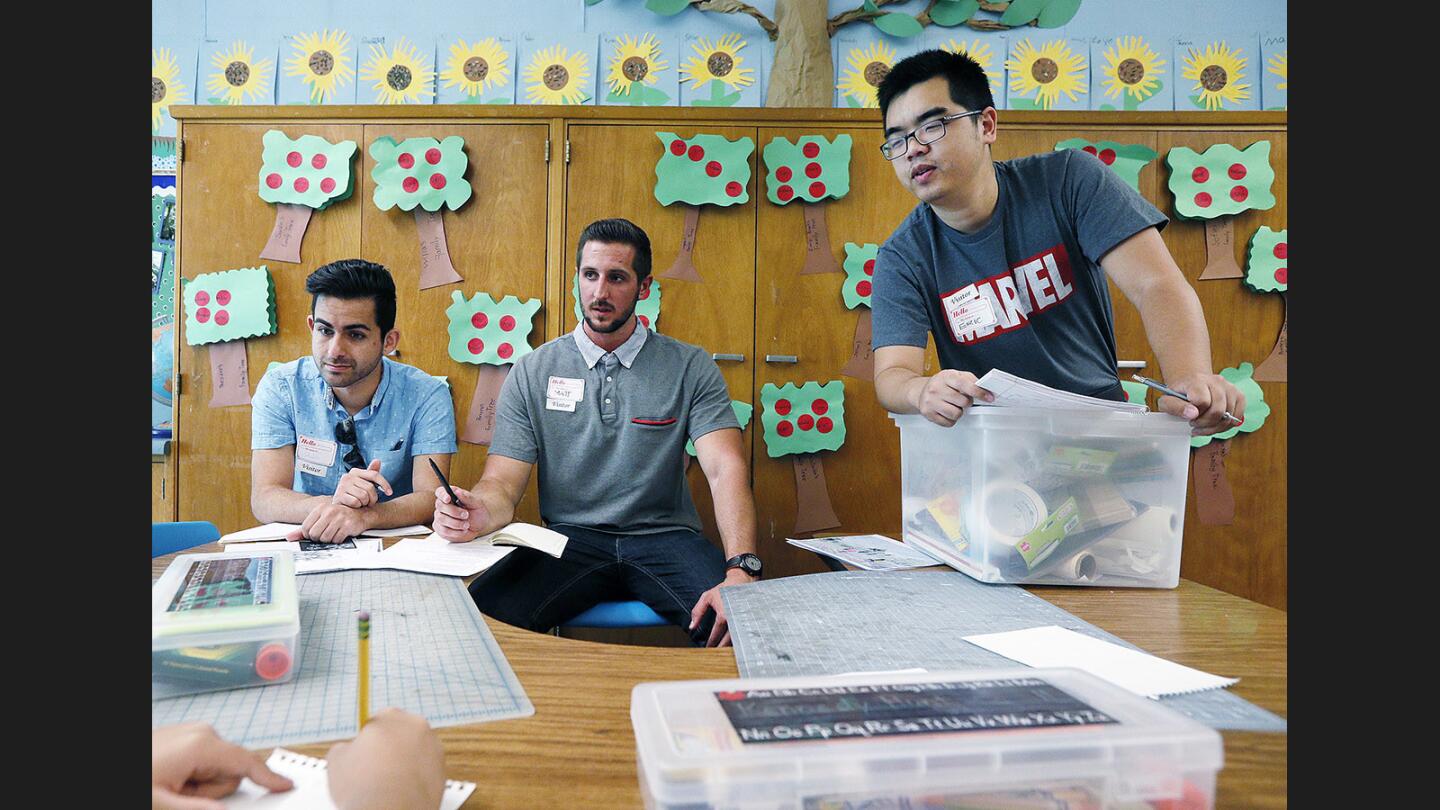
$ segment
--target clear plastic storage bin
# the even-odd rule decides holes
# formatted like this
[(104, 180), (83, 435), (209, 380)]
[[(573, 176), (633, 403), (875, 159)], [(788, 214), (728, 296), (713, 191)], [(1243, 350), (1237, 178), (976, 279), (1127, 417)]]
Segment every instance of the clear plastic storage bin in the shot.
[(974, 406), (950, 429), (917, 415), (891, 415), (901, 432), (903, 539), (982, 582), (1168, 588), (1178, 585), (1191, 430), (1187, 421), (1167, 414)]
[(1207, 810), (1214, 806), (1215, 778), (1224, 761), (1220, 734), (1166, 707), (1075, 669), (1013, 669), (976, 671), (639, 683), (632, 692), (631, 717), (637, 744), (639, 781), (647, 809), (826, 810), (964, 807), (970, 810), (1012, 810), (1045, 808)]
[(292, 679), (299, 665), (299, 612), (293, 553), (289, 551), (253, 551), (179, 555), (152, 588), (152, 699), (226, 689), (282, 683)]

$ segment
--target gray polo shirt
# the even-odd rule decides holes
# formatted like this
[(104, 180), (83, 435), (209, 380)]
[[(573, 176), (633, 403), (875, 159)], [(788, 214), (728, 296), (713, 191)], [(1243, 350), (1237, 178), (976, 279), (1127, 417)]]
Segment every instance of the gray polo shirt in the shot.
[(680, 529), (701, 530), (684, 472), (685, 443), (722, 428), (739, 429), (721, 372), (705, 350), (639, 327), (616, 352), (605, 352), (585, 335), (582, 323), (571, 333), (549, 341), (516, 363), (501, 388), (490, 452), (537, 465), (541, 517), (548, 524), (570, 524), (617, 534), (649, 534)]

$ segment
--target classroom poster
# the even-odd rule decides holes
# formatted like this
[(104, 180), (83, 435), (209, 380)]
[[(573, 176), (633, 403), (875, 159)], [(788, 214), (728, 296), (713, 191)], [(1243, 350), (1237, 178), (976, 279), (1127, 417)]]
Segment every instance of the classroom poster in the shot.
[(432, 104), (435, 97), (435, 59), (434, 40), (430, 38), (419, 39), (413, 36), (388, 34), (368, 34), (360, 37), (357, 103), (390, 105), (403, 104)]
[(736, 33), (714, 36), (686, 35), (679, 57), (678, 79), (680, 83), (680, 97), (682, 106), (739, 107), (761, 107), (764, 103), (765, 48), (758, 42)]
[(292, 33), (281, 38), (278, 57), (281, 63), (277, 74), (276, 104), (356, 104), (358, 58), (356, 40), (347, 30), (323, 28)]
[(460, 33), (443, 35), (437, 39), (435, 49), (438, 73), (435, 102), (443, 104), (515, 104), (516, 72), (516, 41), (511, 34), (481, 33)]
[(676, 60), (679, 42), (677, 37), (642, 31), (625, 33), (607, 33), (600, 36), (600, 104), (607, 105), (652, 106), (679, 105), (679, 81)]
[(196, 97), (196, 67), (198, 47), (195, 43), (163, 43), (152, 46), (152, 107), (151, 136), (175, 137), (176, 131), (175, 121), (169, 114), (170, 106), (176, 104), (194, 104)]
[(274, 104), (277, 45), (272, 39), (247, 36), (229, 36), (203, 41), (200, 45), (198, 102), (213, 105)]
[(1204, 37), (1178, 37), (1174, 41), (1172, 62), (1176, 78), (1174, 94), (1175, 109), (1181, 111), (1260, 110), (1260, 80), (1257, 76), (1258, 36), (1252, 33), (1231, 33)]
[(1261, 34), (1261, 57), (1264, 64), (1263, 86), (1261, 94), (1263, 108), (1267, 110), (1288, 110), (1288, 36), (1284, 33)]
[(526, 32), (519, 37), (519, 78), (516, 93), (516, 103), (550, 105), (573, 104), (594, 105), (597, 89), (597, 64), (598, 36), (591, 34), (572, 34), (566, 35)]
[(848, 26), (837, 33), (832, 42), (832, 61), (835, 71), (833, 106), (843, 108), (878, 108), (878, 86), (896, 62), (922, 50), (920, 37), (900, 38), (884, 34), (872, 26), (860, 26)]
[(1068, 37), (1063, 30), (1041, 30), (1033, 33), (1011, 34), (1008, 42), (1009, 50), (1005, 63), (1007, 82), (1007, 108), (1038, 110), (1084, 110), (1089, 108), (1090, 67), (1089, 62), (1089, 42), (1083, 38)]
[(1174, 108), (1173, 84), (1176, 80), (1169, 49), (1154, 35), (1127, 32), (1116, 36), (1092, 38), (1090, 42), (1090, 108), (1103, 111), (1170, 110)]

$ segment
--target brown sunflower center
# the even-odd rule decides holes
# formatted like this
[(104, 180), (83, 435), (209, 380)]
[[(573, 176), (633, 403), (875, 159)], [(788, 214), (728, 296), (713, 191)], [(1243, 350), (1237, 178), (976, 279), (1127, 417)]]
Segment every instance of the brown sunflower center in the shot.
[(1224, 68), (1218, 65), (1213, 64), (1204, 68), (1200, 77), (1202, 86), (1208, 91), (1213, 92), (1217, 92), (1223, 89), (1228, 83), (1228, 75)]
[(316, 50), (310, 56), (308, 64), (313, 74), (319, 76), (323, 76), (328, 74), (335, 68), (335, 60), (333, 55), (329, 52), (325, 50)]
[(166, 85), (161, 79), (152, 76), (152, 103), (156, 103), (164, 99), (166, 94)]
[(244, 87), (248, 81), (250, 74), (250, 68), (248, 64), (243, 61), (236, 60), (229, 63), (225, 69), (225, 78), (228, 84), (235, 87)]
[(732, 56), (722, 51), (717, 51), (710, 56), (707, 61), (707, 68), (711, 75), (718, 78), (726, 76), (734, 69), (734, 60)]
[(396, 91), (403, 91), (411, 84), (413, 77), (410, 69), (402, 65), (394, 65), (388, 70), (386, 79), (389, 86)]
[(569, 74), (568, 70), (565, 66), (558, 64), (551, 64), (544, 69), (542, 76), (542, 80), (546, 87), (554, 91), (561, 90), (567, 86), (569, 79)]
[(632, 56), (624, 60), (621, 67), (621, 71), (628, 80), (633, 82), (643, 80), (648, 73), (650, 68), (646, 60), (639, 56)]
[(1145, 73), (1144, 65), (1140, 61), (1133, 58), (1127, 58), (1120, 63), (1117, 67), (1117, 75), (1121, 82), (1128, 85), (1134, 85), (1139, 83), (1144, 79)]
[(1053, 82), (1058, 75), (1058, 65), (1054, 60), (1044, 57), (1035, 60), (1032, 66), (1031, 73), (1033, 78), (1038, 82), (1042, 84)]
[(467, 79), (473, 82), (480, 82), (484, 81), (488, 74), (490, 68), (486, 60), (478, 56), (473, 56), (465, 61), (462, 69), (464, 74)]
[(878, 87), (890, 71), (890, 66), (878, 61), (872, 61), (866, 65), (863, 72), (864, 78), (867, 83), (874, 87)]

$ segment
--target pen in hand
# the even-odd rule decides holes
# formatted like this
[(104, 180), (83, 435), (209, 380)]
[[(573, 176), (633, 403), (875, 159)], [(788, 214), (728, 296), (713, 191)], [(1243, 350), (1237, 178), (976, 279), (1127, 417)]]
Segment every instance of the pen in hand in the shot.
[[(1186, 402), (1190, 402), (1188, 396), (1163, 384), (1137, 374), (1132, 374), (1132, 379), (1166, 395), (1171, 396)], [(1226, 410), (1223, 415), (1238, 426), (1243, 424), (1244, 420), (1236, 417)]]
[(454, 492), (445, 476), (436, 464), (433, 459), (426, 459), (439, 479), (454, 505), (464, 508), (459, 499)]

